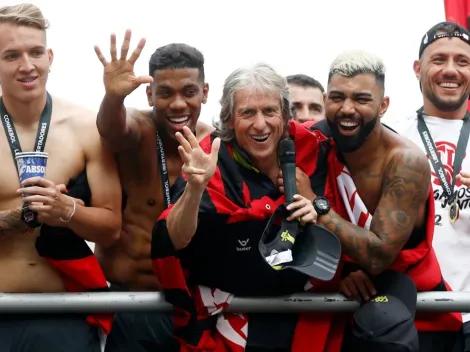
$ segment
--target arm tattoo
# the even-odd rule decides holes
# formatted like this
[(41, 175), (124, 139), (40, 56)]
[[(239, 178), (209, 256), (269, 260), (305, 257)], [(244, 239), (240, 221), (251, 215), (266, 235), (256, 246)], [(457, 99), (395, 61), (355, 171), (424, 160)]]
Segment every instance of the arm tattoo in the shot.
[(6, 240), (10, 238), (15, 235), (32, 231), (21, 219), (22, 211), (20, 207), (16, 209), (4, 211), (0, 211), (0, 241)]
[(321, 225), (337, 235), (343, 246), (343, 251), (365, 269), (372, 273), (379, 273), (391, 265), (408, 240), (419, 219), (420, 212), (424, 209), (430, 192), (430, 169), (426, 157), (416, 150), (405, 150), (392, 156), (384, 172), (382, 182), (382, 193), (371, 223), (370, 230), (357, 226), (343, 219), (332, 210), (326, 215), (320, 217)]

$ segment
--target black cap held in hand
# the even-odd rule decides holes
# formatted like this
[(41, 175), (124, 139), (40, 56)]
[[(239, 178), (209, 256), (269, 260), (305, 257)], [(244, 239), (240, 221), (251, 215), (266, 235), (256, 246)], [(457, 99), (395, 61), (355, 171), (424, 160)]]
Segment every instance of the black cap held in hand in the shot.
[[(420, 44), (419, 53), (419, 57), (421, 57), (425, 49), (431, 44), (435, 41), (440, 39), (445, 38), (457, 37), (465, 42), (470, 45), (470, 34), (468, 30), (456, 23), (452, 22), (442, 22), (437, 24), (427, 31), (427, 32), (423, 37)], [(449, 33), (442, 27), (447, 26), (452, 27), (456, 29)]]

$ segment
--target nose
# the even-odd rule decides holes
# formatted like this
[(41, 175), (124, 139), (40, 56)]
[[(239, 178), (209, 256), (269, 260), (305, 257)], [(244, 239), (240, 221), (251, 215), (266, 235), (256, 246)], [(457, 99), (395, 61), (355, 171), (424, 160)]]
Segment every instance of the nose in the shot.
[(457, 76), (458, 72), (457, 68), (457, 64), (454, 60), (450, 59), (451, 60), (446, 60), (445, 64), (443, 66), (442, 72), (444, 75), (451, 76)]
[(344, 100), (342, 105), (341, 106), (340, 110), (342, 114), (347, 115), (354, 114), (355, 112), (354, 104), (351, 100), (351, 99), (348, 98)]
[(298, 120), (301, 121), (307, 121), (311, 119), (309, 110), (307, 106), (303, 106), (299, 109), (296, 109), (296, 115)]
[(185, 109), (187, 105), (186, 102), (181, 95), (177, 94), (174, 99), (169, 105), (170, 109), (177, 110), (183, 110)]
[(29, 73), (34, 70), (35, 67), (34, 66), (29, 56), (25, 53), (22, 57), (19, 70), (24, 73)]
[(260, 130), (261, 131), (265, 129), (266, 123), (265, 118), (262, 112), (258, 112), (254, 118), (254, 121), (253, 126), (256, 130)]

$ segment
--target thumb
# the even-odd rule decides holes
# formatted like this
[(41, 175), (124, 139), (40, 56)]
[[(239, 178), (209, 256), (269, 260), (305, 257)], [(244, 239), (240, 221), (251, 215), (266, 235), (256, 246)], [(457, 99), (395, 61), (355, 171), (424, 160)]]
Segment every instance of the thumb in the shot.
[(464, 171), (461, 171), (459, 175), (459, 176), (464, 177), (470, 177), (470, 172), (466, 171), (468, 172)]
[(133, 83), (136, 85), (147, 84), (149, 84), (153, 82), (153, 77), (149, 76), (140, 76), (135, 78)]
[(211, 152), (210, 156), (211, 160), (215, 160), (216, 163), (218, 159), (218, 155), (220, 148), (221, 141), (219, 137), (218, 137), (214, 139), (214, 140), (211, 147)]
[(62, 193), (67, 193), (68, 191), (65, 184), (58, 184), (60, 185), (56, 185), (56, 188)]

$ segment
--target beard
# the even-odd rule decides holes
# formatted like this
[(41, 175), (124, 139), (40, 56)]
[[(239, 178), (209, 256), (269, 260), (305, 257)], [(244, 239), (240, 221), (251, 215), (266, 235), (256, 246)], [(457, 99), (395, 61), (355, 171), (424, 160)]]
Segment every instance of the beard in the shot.
[(348, 118), (356, 121), (358, 120), (354, 118), (349, 116), (339, 116), (341, 117), (336, 117), (334, 121), (327, 120), (329, 126), (334, 140), (337, 148), (339, 152), (348, 153), (353, 152), (357, 150), (362, 146), (369, 136), (375, 127), (379, 118), (378, 116), (374, 117), (372, 120), (365, 123), (362, 119), (358, 127), (359, 131), (355, 135), (347, 136), (343, 135), (340, 131), (338, 124), (338, 120), (341, 118)]
[(429, 90), (424, 90), (424, 94), (429, 101), (440, 111), (445, 112), (452, 112), (457, 110), (462, 107), (462, 105), (466, 104), (468, 100), (468, 94), (463, 94), (456, 100), (447, 101), (443, 99), (433, 92)]

